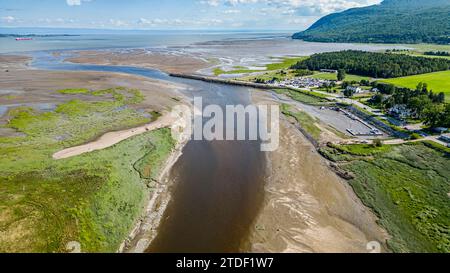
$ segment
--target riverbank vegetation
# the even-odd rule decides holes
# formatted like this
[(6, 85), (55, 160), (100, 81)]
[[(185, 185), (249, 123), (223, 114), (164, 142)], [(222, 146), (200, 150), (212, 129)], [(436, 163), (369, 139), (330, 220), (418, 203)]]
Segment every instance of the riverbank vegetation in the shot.
[(302, 111), (297, 111), (293, 110), (291, 106), (287, 104), (282, 104), (281, 107), (281, 112), (286, 116), (294, 118), (301, 128), (305, 131), (306, 135), (306, 137), (311, 138), (316, 142), (320, 140), (320, 136), (322, 132), (322, 130), (316, 125), (319, 121), (315, 119), (306, 113)]
[(450, 155), (447, 149), (424, 143), (416, 143), (393, 146), (384, 145), (377, 147), (370, 145), (353, 145), (347, 146), (333, 145), (320, 149), (323, 156), (336, 163), (343, 172), (349, 174), (349, 182), (361, 200), (376, 213), (379, 218), (379, 223), (387, 230), (391, 237), (388, 242), (389, 248), (395, 252), (439, 252), (448, 253), (450, 249), (450, 180), (450, 171), (448, 167), (450, 163)]
[(106, 149), (63, 160), (53, 160), (52, 155), (59, 150), (88, 142), (109, 131), (135, 127), (149, 122), (152, 118), (149, 114), (133, 109), (133, 105), (142, 101), (143, 97), (139, 91), (120, 88), (103, 90), (72, 89), (58, 91), (69, 96), (80, 94), (92, 96), (99, 100), (88, 102), (76, 99), (59, 105), (54, 112), (40, 112), (30, 108), (20, 107), (9, 111), (10, 121), (6, 126), (15, 129), (23, 135), (16, 137), (0, 137), (0, 252), (65, 252), (68, 242), (80, 242), (82, 252), (115, 252), (131, 230), (135, 221), (140, 215), (147, 196), (154, 184), (154, 180), (174, 146), (169, 129), (163, 129), (136, 136)]
[(438, 58), (432, 58), (416, 57), (400, 54), (377, 53), (351, 50), (345, 51), (335, 52), (315, 54), (309, 58), (299, 62), (291, 67), (294, 69), (307, 69), (311, 70), (332, 69), (336, 70), (343, 69), (348, 73), (376, 78), (394, 78), (440, 71), (450, 70), (450, 60)]

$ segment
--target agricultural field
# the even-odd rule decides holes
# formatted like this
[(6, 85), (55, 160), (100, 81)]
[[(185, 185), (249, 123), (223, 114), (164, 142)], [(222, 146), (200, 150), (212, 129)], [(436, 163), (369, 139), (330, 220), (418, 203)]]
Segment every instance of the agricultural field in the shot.
[(448, 149), (438, 147), (427, 142), (392, 146), (384, 145), (380, 147), (374, 147), (370, 145), (360, 145), (342, 146), (332, 145), (321, 149), (321, 153), (327, 158), (337, 163), (340, 168), (351, 175), (350, 184), (364, 203), (374, 211), (379, 218), (379, 222), (387, 231), (391, 237), (388, 242), (389, 248), (395, 252), (441, 252), (448, 253), (450, 249), (450, 182), (448, 178), (450, 174), (450, 155)]
[(382, 82), (390, 83), (399, 86), (415, 89), (420, 82), (428, 84), (428, 88), (432, 90), (436, 93), (440, 92), (444, 92), (446, 95), (446, 101), (450, 103), (450, 70), (446, 71), (424, 74), (406, 77), (389, 79), (382, 80)]
[(127, 236), (144, 207), (144, 203), (154, 185), (154, 181), (175, 144), (168, 129), (163, 129), (136, 136), (106, 149), (62, 160), (53, 160), (52, 155), (59, 150), (88, 142), (109, 131), (131, 128), (150, 122), (153, 118), (150, 114), (134, 110), (132, 106), (142, 101), (142, 96), (139, 90), (113, 89), (93, 91), (82, 89), (61, 90), (60, 93), (70, 96), (74, 94), (89, 94), (100, 100), (88, 102), (76, 100), (61, 104), (53, 112), (41, 112), (25, 107), (9, 110), (10, 122), (4, 126), (17, 130), (22, 135), (13, 137), (0, 137), (0, 252), (65, 252), (67, 244), (72, 241), (80, 242), (82, 252), (116, 252), (123, 239)]
[(450, 45), (431, 44), (410, 44), (412, 45), (407, 44), (406, 45), (402, 45), (406, 48), (413, 48), (415, 51), (423, 53), (423, 52), (432, 51), (445, 51), (450, 52)]

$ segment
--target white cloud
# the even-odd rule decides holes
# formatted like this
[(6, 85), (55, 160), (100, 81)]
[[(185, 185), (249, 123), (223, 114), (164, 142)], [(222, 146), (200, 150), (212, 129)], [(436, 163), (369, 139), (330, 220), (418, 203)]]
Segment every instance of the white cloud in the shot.
[(240, 4), (254, 4), (259, 2), (263, 2), (265, 1), (257, 0), (226, 0), (225, 3), (225, 5), (232, 6), (236, 6)]
[(270, 5), (280, 8), (285, 7), (295, 8), (300, 15), (322, 15), (351, 8), (364, 6), (372, 4), (379, 3), (381, 0), (318, 0), (314, 1), (302, 0), (264, 0)]
[(126, 27), (130, 25), (126, 22), (122, 20), (110, 19), (109, 22), (112, 26), (117, 27)]
[(226, 10), (222, 13), (229, 14), (237, 14), (241, 13), (241, 10), (235, 9), (230, 9)]
[(220, 19), (181, 19), (177, 18), (165, 19), (158, 19), (160, 18), (153, 19), (139, 18), (136, 23), (141, 27), (168, 27), (191, 26), (209, 26), (213, 25), (216, 26), (220, 25), (224, 23), (224, 21)]
[(203, 0), (201, 1), (200, 2), (200, 3), (215, 7), (219, 6), (221, 2), (220, 0)]
[(257, 4), (265, 4), (277, 8), (279, 13), (288, 14), (294, 14), (293, 10), (299, 11), (299, 14), (313, 15), (322, 15), (351, 8), (365, 6), (379, 3), (383, 0), (317, 0), (313, 1), (309, 0), (202, 0), (199, 2), (215, 7), (222, 5), (235, 7), (240, 5)]
[(16, 18), (12, 16), (4, 16), (6, 17), (1, 17), (1, 21), (7, 23), (12, 23), (16, 21)]
[(67, 5), (72, 6), (79, 6), (84, 2), (89, 2), (92, 0), (66, 0)]

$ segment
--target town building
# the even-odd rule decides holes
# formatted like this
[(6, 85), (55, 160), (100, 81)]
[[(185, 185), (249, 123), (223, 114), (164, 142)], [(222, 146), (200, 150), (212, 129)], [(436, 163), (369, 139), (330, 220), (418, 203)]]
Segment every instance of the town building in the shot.
[(445, 134), (439, 137), (441, 138), (438, 138), (442, 141), (447, 142), (445, 143), (450, 143), (450, 134)]
[(346, 90), (351, 91), (356, 94), (362, 93), (363, 91), (364, 90), (360, 87), (356, 86), (347, 86)]
[(408, 118), (412, 116), (412, 114), (411, 110), (408, 109), (406, 105), (402, 104), (398, 104), (388, 110), (388, 113), (392, 116), (396, 117), (397, 118), (404, 119)]
[(327, 85), (331, 84), (331, 81), (327, 80), (311, 78), (307, 77), (295, 77), (295, 78), (283, 80), (282, 81), (272, 80), (267, 83), (270, 84), (281, 87), (296, 88), (319, 88), (325, 85)]
[(327, 69), (320, 69), (320, 72), (329, 73), (336, 73), (337, 75), (338, 71), (337, 70)]

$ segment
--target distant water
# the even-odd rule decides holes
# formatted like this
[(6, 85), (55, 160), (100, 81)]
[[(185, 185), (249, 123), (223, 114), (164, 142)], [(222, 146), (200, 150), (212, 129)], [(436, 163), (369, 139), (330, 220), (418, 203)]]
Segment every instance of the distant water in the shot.
[(155, 32), (157, 33), (141, 34), (87, 34), (76, 36), (62, 36), (40, 37), (35, 37), (30, 41), (16, 41), (14, 37), (0, 37), (0, 53), (13, 53), (54, 50), (69, 50), (92, 49), (121, 48), (162, 48), (176, 46), (182, 46), (215, 40), (242, 39), (265, 39), (273, 37), (288, 37), (289, 33), (240, 33), (184, 32), (175, 32), (167, 33)]

